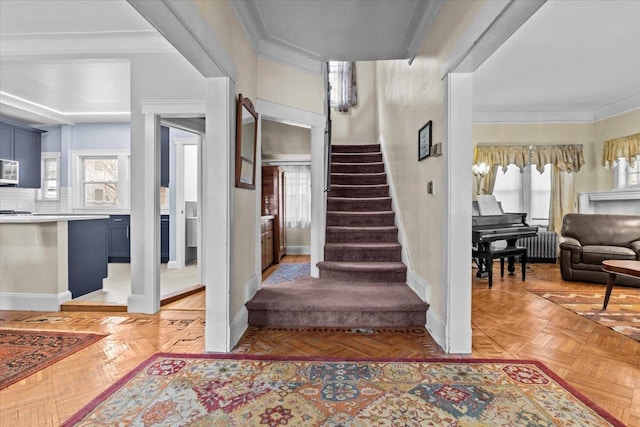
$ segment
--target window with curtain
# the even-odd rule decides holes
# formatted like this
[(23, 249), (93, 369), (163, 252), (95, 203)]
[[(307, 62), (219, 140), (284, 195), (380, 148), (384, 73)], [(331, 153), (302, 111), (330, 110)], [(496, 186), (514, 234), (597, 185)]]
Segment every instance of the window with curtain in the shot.
[(356, 78), (355, 63), (347, 61), (329, 61), (329, 75), (328, 75), (330, 87), (330, 105), (335, 111), (342, 112), (348, 112), (350, 108), (357, 105), (357, 91)]
[(614, 175), (614, 184), (615, 188), (623, 188), (636, 186), (640, 186), (640, 133), (605, 141), (602, 154), (602, 165), (609, 170), (613, 165)]
[(523, 168), (522, 173), (516, 165), (510, 164), (504, 173), (498, 172), (493, 193), (497, 200), (501, 202), (504, 212), (526, 212), (530, 225), (536, 225), (547, 226), (549, 219), (549, 208), (551, 192), (551, 164), (546, 164), (542, 173), (537, 170), (535, 165), (529, 165)]
[(285, 218), (286, 226), (290, 228), (309, 228), (311, 221), (311, 171), (309, 165), (288, 165), (283, 167), (285, 171)]

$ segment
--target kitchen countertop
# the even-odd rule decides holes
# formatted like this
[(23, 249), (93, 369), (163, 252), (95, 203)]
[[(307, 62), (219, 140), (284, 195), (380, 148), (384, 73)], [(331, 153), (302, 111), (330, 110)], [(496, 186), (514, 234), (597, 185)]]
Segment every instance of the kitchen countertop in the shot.
[(20, 224), (39, 223), (63, 221), (87, 220), (100, 219), (106, 219), (110, 217), (107, 215), (95, 215), (79, 214), (75, 215), (71, 214), (57, 215), (53, 214), (49, 215), (41, 215), (36, 214), (32, 215), (0, 215), (0, 224)]

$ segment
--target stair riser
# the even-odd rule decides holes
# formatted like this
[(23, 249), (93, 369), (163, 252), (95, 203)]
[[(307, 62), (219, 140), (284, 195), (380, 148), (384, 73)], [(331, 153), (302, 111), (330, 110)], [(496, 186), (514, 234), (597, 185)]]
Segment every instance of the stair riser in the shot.
[(365, 173), (369, 174), (374, 173), (383, 173), (385, 172), (383, 163), (368, 163), (356, 164), (336, 163), (331, 165), (331, 173)]
[(342, 262), (366, 262), (370, 261), (393, 262), (401, 262), (401, 249), (372, 249), (350, 248), (348, 250), (342, 249), (325, 248), (325, 253), (324, 260), (329, 262), (333, 261)]
[(361, 199), (363, 200), (354, 199), (346, 200), (329, 197), (327, 199), (327, 211), (347, 211), (352, 212), (391, 211), (391, 199), (373, 200)]
[(374, 152), (376, 153), (381, 151), (380, 144), (370, 144), (366, 145), (331, 145), (331, 153), (353, 153)]
[(391, 271), (387, 272), (374, 271), (370, 272), (335, 270), (330, 270), (319, 267), (320, 274), (320, 278), (332, 279), (337, 280), (353, 282), (366, 281), (375, 282), (402, 283), (406, 283), (406, 272)]
[(301, 312), (289, 311), (280, 311), (250, 310), (248, 320), (249, 326), (262, 327), (346, 327), (363, 328), (424, 327), (426, 323), (426, 311), (397, 312), (393, 311), (373, 312), (325, 312), (321, 311), (313, 312), (305, 311)]
[(363, 197), (389, 197), (389, 187), (385, 185), (386, 186), (374, 187), (370, 187), (356, 186), (349, 188), (331, 187), (328, 193), (328, 197), (348, 197), (352, 198)]
[(345, 163), (373, 163), (382, 162), (382, 153), (369, 153), (347, 154), (339, 154), (332, 153), (331, 158), (332, 164)]
[(326, 226), (360, 226), (364, 227), (377, 226), (394, 226), (394, 213), (392, 212), (374, 215), (342, 215), (339, 213), (328, 212), (326, 218)]
[(331, 183), (338, 185), (386, 185), (386, 174), (331, 174)]
[(363, 232), (357, 231), (336, 231), (326, 230), (326, 243), (398, 243), (398, 235), (397, 231), (372, 232), (368, 231)]

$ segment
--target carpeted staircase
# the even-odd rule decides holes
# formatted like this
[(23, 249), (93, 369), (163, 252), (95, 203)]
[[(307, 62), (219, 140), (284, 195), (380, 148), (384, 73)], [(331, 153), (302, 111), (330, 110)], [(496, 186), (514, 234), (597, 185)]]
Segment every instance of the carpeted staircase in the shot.
[(249, 311), (249, 326), (309, 327), (343, 327), (366, 328), (425, 326), (428, 306), (405, 284), (407, 268), (401, 261), (402, 246), (398, 243), (398, 230), (394, 223), (394, 216), (380, 146), (372, 145), (332, 145), (331, 187), (327, 195), (325, 259), (317, 264), (320, 271), (320, 279), (304, 278), (263, 288), (246, 305)]
[(398, 242), (398, 231), (394, 224), (394, 219), (380, 146), (376, 145), (332, 145), (331, 187), (327, 199), (326, 234), (325, 255), (324, 262), (318, 263), (321, 278), (349, 281), (396, 282), (406, 283), (406, 267), (401, 261), (401, 246)]

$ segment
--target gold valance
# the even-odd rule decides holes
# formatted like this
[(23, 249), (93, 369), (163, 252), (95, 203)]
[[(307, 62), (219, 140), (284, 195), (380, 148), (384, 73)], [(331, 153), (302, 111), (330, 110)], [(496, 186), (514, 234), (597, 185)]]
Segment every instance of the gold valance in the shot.
[(474, 164), (484, 163), (491, 166), (496, 165), (500, 165), (505, 172), (509, 164), (517, 165), (521, 170), (526, 166), (530, 164), (535, 164), (538, 171), (542, 173), (546, 164), (552, 164), (562, 171), (573, 172), (577, 172), (584, 165), (583, 146), (579, 145), (481, 145), (476, 146)]
[(608, 169), (612, 166), (614, 166), (620, 158), (625, 158), (627, 162), (633, 165), (640, 154), (640, 133), (606, 141), (605, 140), (602, 156), (602, 165)]

